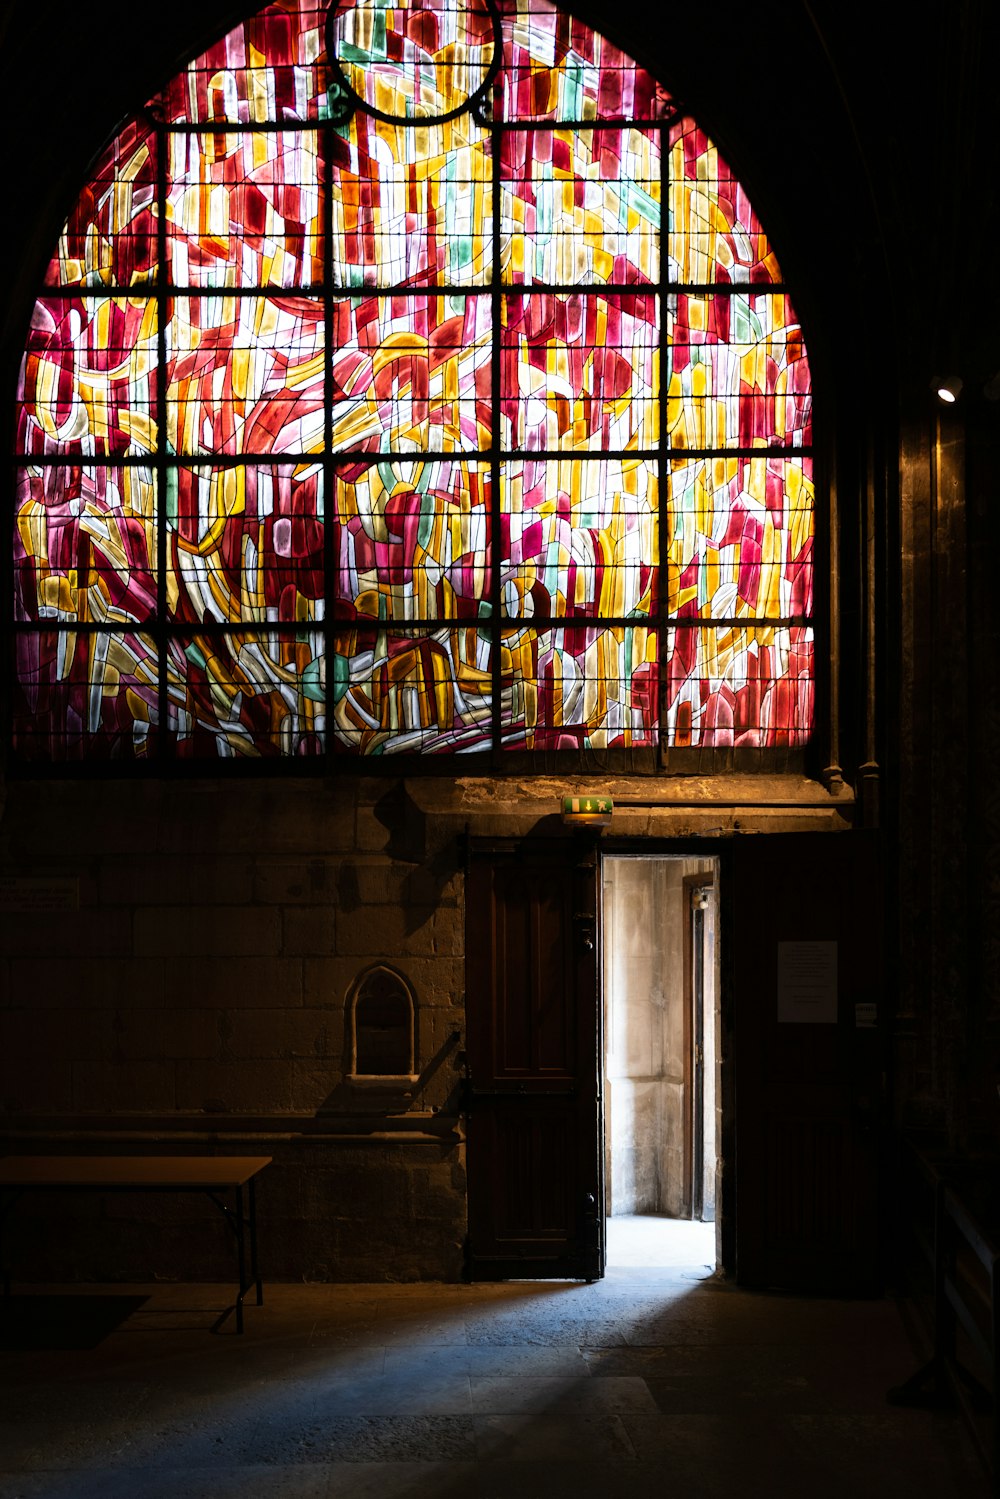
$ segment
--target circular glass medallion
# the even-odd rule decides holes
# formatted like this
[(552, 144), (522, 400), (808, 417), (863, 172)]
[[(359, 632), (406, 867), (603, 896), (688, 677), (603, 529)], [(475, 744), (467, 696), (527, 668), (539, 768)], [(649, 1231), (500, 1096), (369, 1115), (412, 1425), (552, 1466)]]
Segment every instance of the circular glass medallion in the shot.
[(492, 6), (485, 0), (389, 0), (346, 0), (329, 17), (329, 51), (351, 94), (370, 112), (391, 120), (441, 120), (462, 112), (489, 83), (498, 51)]

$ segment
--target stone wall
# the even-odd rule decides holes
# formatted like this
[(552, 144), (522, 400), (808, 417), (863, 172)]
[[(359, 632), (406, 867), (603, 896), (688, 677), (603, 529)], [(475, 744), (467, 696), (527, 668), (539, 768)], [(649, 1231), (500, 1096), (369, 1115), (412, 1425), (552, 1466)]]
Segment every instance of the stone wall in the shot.
[[(467, 836), (565, 835), (557, 812), (560, 796), (581, 786), (554, 779), (282, 778), (69, 780), (8, 782), (0, 835), (0, 1147), (85, 1152), (105, 1149), (265, 1154), (275, 1159), (261, 1183), (262, 1248), (267, 1274), (274, 1279), (459, 1278), (467, 1213), (460, 1103), (465, 1015), (464, 866)], [(41, 1278), (147, 1279), (156, 1274), (214, 1279), (229, 1272), (223, 1224), (202, 1201), (125, 1196), (101, 1201), (38, 1199), (17, 1208), (17, 1270)], [(635, 843), (727, 838), (737, 831), (848, 828), (853, 807), (802, 778), (720, 777), (715, 780), (604, 782), (618, 799), (614, 834)], [(357, 974), (381, 960), (403, 972), (416, 998), (416, 1081), (351, 1080), (347, 1004)]]
[[(261, 1183), (262, 1248), (269, 1274), (283, 1279), (369, 1277), (456, 1277), (460, 1271), (464, 1222), (463, 1150), (456, 1119), (438, 1120), (455, 1091), (464, 996), (463, 935), (457, 843), (450, 833), (441, 848), (414, 841), (397, 789), (386, 783), (22, 783), (9, 794), (2, 832), (2, 873), (6, 881), (0, 1022), (0, 1100), (12, 1144), (81, 1151), (127, 1146), (158, 1151), (192, 1149), (271, 1154), (276, 1162)], [(224, 1224), (198, 1200), (123, 1197), (79, 1204), (88, 1238), (69, 1244), (53, 1231), (67, 1204), (38, 1199), (36, 1234), (25, 1230), (19, 1208), (18, 1260), (55, 1273), (146, 1278), (163, 1265), (182, 1277), (225, 1269)], [(407, 975), (417, 999), (417, 1083), (350, 1083), (346, 1001), (358, 972), (387, 958)], [(67, 909), (24, 909), (45, 898)]]

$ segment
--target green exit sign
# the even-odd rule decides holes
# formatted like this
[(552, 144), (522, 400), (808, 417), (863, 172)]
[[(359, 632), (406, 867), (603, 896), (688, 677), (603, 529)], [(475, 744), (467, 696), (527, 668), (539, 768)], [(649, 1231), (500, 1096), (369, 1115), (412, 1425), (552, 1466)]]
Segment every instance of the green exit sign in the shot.
[(610, 796), (596, 795), (562, 797), (562, 818), (564, 822), (580, 824), (598, 825), (610, 822), (613, 812), (613, 800)]

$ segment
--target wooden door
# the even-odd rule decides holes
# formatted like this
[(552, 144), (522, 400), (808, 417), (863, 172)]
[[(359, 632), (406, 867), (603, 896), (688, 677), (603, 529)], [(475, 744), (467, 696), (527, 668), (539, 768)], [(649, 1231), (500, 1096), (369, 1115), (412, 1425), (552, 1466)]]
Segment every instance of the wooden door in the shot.
[(473, 850), (467, 877), (467, 1152), (469, 1208), (468, 1271), (473, 1280), (527, 1277), (598, 1278), (605, 1268), (599, 1078), (600, 1034), (595, 848), (566, 838), (543, 844)]
[(836, 834), (769, 835), (734, 839), (729, 866), (728, 925), (723, 928), (723, 954), (730, 980), (735, 1072), (736, 1274), (743, 1284), (840, 1294), (870, 1294), (880, 1289), (879, 1157), (882, 1122), (882, 1049), (871, 1006), (881, 1019), (880, 911), (877, 846), (870, 834), (848, 832)]

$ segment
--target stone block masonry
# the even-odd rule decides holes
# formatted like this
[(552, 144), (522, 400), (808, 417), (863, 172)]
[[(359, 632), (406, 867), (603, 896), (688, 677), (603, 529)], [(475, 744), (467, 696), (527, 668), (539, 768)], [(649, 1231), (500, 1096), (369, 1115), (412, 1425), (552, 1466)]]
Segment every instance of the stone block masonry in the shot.
[[(0, 874), (73, 882), (75, 909), (21, 912), (0, 929), (0, 1124), (5, 1148), (102, 1150), (224, 1148), (276, 1156), (262, 1187), (262, 1249), (269, 1276), (279, 1278), (454, 1278), (460, 1274), (465, 1210), (461, 1134), (434, 1114), (456, 1095), (452, 1034), (463, 1025), (464, 962), (460, 856), (452, 828), (430, 848), (422, 816), (395, 782), (318, 782), (123, 782), (17, 786), (0, 825)], [(224, 1276), (226, 1245), (197, 1203), (167, 1208), (155, 1199), (111, 1200), (89, 1225), (82, 1258), (45, 1246), (72, 1243), (77, 1209), (72, 1200), (48, 1204), (43, 1225), (29, 1202), (12, 1252), (20, 1276), (69, 1275), (75, 1262), (102, 1279), (184, 1276)], [(358, 974), (375, 961), (398, 966), (417, 996), (417, 1071), (447, 1054), (425, 1083), (363, 1096), (344, 1083), (350, 1064), (349, 997)]]

